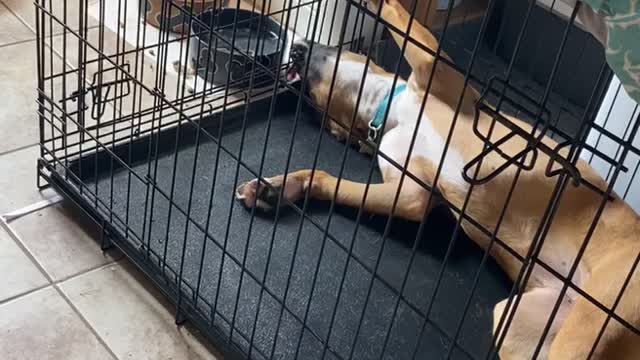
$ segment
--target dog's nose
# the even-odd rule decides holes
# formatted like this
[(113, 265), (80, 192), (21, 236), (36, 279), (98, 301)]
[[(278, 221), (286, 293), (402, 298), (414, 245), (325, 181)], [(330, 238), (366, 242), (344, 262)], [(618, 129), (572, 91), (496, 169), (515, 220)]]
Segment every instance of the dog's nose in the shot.
[(292, 45), (292, 47), (290, 51), (290, 56), (291, 60), (295, 63), (300, 64), (304, 63), (307, 54), (308, 48), (306, 43), (302, 42), (297, 42)]

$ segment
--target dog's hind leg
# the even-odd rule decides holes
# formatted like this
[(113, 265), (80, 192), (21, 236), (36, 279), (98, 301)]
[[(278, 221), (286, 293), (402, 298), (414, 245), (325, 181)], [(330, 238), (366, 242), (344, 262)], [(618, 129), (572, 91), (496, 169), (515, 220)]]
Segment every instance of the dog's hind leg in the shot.
[[(413, 70), (409, 80), (409, 85), (416, 91), (426, 91), (435, 62), (435, 57), (415, 44), (413, 41), (409, 40), (403, 55)], [(441, 61), (435, 66), (436, 70), (431, 86), (431, 91), (454, 108), (459, 98), (464, 82), (464, 76), (447, 64)], [(404, 42), (404, 35), (409, 29), (410, 15), (397, 0), (369, 0), (368, 7), (375, 13), (381, 4), (381, 18), (404, 33), (389, 30), (396, 42), (401, 49)], [(438, 39), (426, 28), (415, 19), (411, 22), (411, 28), (408, 33), (411, 39), (435, 53), (438, 48)], [(468, 88), (466, 92), (465, 101), (473, 101), (478, 96), (474, 89)], [(442, 57), (449, 59), (445, 53), (441, 52)], [(465, 105), (472, 105), (472, 102), (467, 102)]]
[[(494, 309), (493, 331), (495, 339), (505, 336), (499, 350), (500, 360), (527, 360), (532, 359), (532, 355), (540, 339), (543, 330), (554, 303), (558, 296), (560, 290), (551, 288), (535, 288), (524, 293), (509, 326), (504, 334), (504, 325), (499, 333), (496, 329), (507, 305), (508, 299), (499, 302)], [(558, 330), (563, 318), (566, 314), (568, 303), (563, 303), (550, 331), (543, 344), (540, 354), (539, 359), (546, 359), (553, 337)]]
[[(373, 12), (377, 12), (379, 6), (382, 5), (381, 13), (381, 18), (401, 31), (406, 33), (409, 25), (410, 15), (397, 0), (371, 0), (367, 2), (368, 6)], [(431, 72), (434, 61), (434, 57), (410, 41), (407, 44), (404, 56), (412, 69), (414, 77), (426, 80)], [(429, 48), (435, 52), (438, 46), (438, 42), (434, 35), (415, 20), (412, 24), (409, 36), (425, 47)], [(404, 42), (403, 34), (390, 29), (390, 33), (400, 48)]]
[[(428, 205), (429, 192), (417, 183), (407, 178), (400, 184), (399, 179), (395, 178), (383, 183), (369, 185), (368, 192), (366, 184), (338, 178), (320, 170), (316, 170), (311, 180), (312, 170), (301, 170), (287, 174), (286, 184), (283, 184), (285, 176), (281, 175), (266, 179), (270, 183), (271, 187), (261, 184), (256, 178), (239, 186), (236, 191), (236, 198), (249, 208), (256, 207), (269, 210), (276, 206), (280, 191), (284, 199), (294, 202), (302, 199), (308, 188), (311, 198), (321, 200), (332, 200), (335, 194), (336, 204), (357, 208), (362, 205), (364, 210), (372, 213), (388, 215), (393, 211), (392, 215), (415, 221), (420, 221), (424, 215)], [(421, 179), (422, 167), (416, 162), (412, 161), (409, 166), (409, 171)], [(393, 208), (394, 200), (399, 191), (398, 200), (394, 210)], [(362, 202), (366, 191), (366, 200)]]
[[(602, 310), (583, 297), (578, 296), (554, 340), (549, 353), (549, 360), (570, 360), (587, 359), (595, 341), (605, 322), (607, 314)], [(605, 306), (611, 308), (620, 291), (625, 275), (629, 273), (629, 269), (638, 252), (637, 246), (635, 249), (621, 251), (617, 256), (613, 256), (594, 270), (590, 278), (583, 286), (583, 290)], [(610, 320), (594, 351), (592, 359), (640, 359), (640, 337), (614, 319)], [(640, 328), (640, 302), (637, 297), (640, 292), (640, 270), (636, 269), (614, 312), (636, 328)]]

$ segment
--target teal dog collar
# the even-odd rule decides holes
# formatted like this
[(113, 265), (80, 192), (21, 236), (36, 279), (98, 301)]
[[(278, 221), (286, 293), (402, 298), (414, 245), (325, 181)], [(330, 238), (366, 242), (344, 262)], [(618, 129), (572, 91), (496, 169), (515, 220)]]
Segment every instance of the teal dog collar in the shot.
[(389, 90), (382, 100), (381, 100), (376, 109), (375, 113), (373, 117), (369, 122), (368, 141), (374, 144), (378, 139), (379, 134), (383, 125), (384, 119), (385, 114), (393, 99), (403, 92), (407, 87), (405, 83), (397, 85), (394, 90)]

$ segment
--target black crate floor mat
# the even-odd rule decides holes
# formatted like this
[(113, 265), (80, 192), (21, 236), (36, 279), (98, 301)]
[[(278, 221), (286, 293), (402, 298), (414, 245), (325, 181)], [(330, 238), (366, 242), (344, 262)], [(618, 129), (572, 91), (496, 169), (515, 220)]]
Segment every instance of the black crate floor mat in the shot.
[[(114, 161), (103, 151), (83, 157), (72, 164), (71, 170), (91, 192), (97, 191), (98, 203), (91, 197), (86, 198), (133, 246), (172, 281), (182, 272), (185, 299), (192, 299), (197, 288), (198, 296), (195, 306), (202, 317), (210, 319), (214, 308), (213, 326), (227, 336), (231, 335), (231, 322), (235, 320), (232, 337), (233, 343), (248, 353), (250, 340), (253, 335), (252, 357), (260, 359), (272, 355), (276, 359), (293, 359), (299, 345), (298, 359), (320, 359), (324, 351), (321, 339), (328, 339), (329, 348), (324, 355), (329, 359), (347, 358), (352, 350), (355, 359), (379, 359), (388, 328), (390, 333), (383, 358), (407, 360), (418, 343), (418, 359), (445, 359), (451, 345), (442, 332), (454, 335), (484, 253), (460, 231), (429, 313), (429, 319), (420, 339), (421, 315), (427, 311), (455, 224), (447, 209), (438, 208), (429, 217), (411, 266), (407, 269), (418, 228), (417, 224), (399, 219), (393, 220), (383, 249), (383, 236), (387, 217), (366, 215), (356, 225), (356, 210), (337, 207), (330, 220), (330, 204), (311, 200), (308, 213), (312, 220), (304, 219), (292, 209), (283, 207), (276, 225), (273, 213), (257, 213), (251, 221), (251, 213), (233, 199), (236, 176), (239, 183), (255, 177), (225, 151), (241, 156), (242, 162), (257, 173), (260, 167), (267, 128), (268, 101), (250, 105), (242, 150), (242, 111), (228, 112), (222, 121), (218, 117), (203, 121), (203, 127), (221, 141), (222, 150), (209, 138), (201, 136), (197, 147), (195, 125), (185, 125), (158, 133), (111, 149), (127, 162), (132, 153), (130, 165), (140, 179)], [(492, 309), (497, 302), (509, 295), (510, 281), (490, 258), (481, 274), (457, 341), (464, 350), (454, 347), (451, 358), (483, 357), (491, 347)], [(294, 97), (285, 96), (278, 99), (268, 138), (263, 173), (265, 177), (280, 174), (285, 170), (295, 120)], [(290, 161), (290, 170), (311, 168), (321, 130), (316, 115), (306, 109), (299, 115)], [(325, 133), (321, 142), (317, 168), (339, 175), (345, 145)], [(344, 178), (365, 182), (369, 173), (370, 158), (347, 147)], [(155, 192), (142, 181), (149, 172), (160, 190)], [(149, 145), (154, 152), (157, 144), (157, 171), (154, 160), (148, 161)], [(382, 250), (376, 276), (372, 276), (378, 254)], [(400, 299), (396, 295), (402, 287), (405, 272), (408, 276)], [(377, 170), (373, 170), (373, 183), (382, 180)], [(66, 183), (78, 188), (78, 180)], [(208, 238), (202, 231), (208, 222)], [(301, 326), (306, 313), (307, 327)], [(275, 330), (281, 314), (279, 333)], [(169, 197), (177, 205), (170, 207)], [(397, 312), (391, 324), (396, 302)], [(329, 223), (327, 237), (323, 230)]]

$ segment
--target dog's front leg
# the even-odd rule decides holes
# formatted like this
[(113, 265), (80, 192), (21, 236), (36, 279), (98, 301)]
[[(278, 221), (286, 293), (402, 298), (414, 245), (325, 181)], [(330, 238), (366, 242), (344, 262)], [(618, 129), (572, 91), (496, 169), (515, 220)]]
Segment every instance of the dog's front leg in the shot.
[[(266, 210), (271, 210), (276, 206), (281, 192), (283, 199), (294, 202), (302, 199), (308, 189), (311, 198), (319, 200), (331, 200), (335, 197), (336, 204), (358, 208), (362, 206), (365, 211), (378, 214), (390, 215), (393, 210), (393, 215), (415, 221), (420, 221), (427, 209), (429, 194), (423, 187), (406, 178), (401, 186), (398, 180), (377, 184), (370, 184), (367, 192), (367, 184), (337, 178), (323, 171), (316, 170), (311, 180), (312, 170), (301, 170), (287, 174), (286, 185), (283, 175), (265, 179), (271, 186), (262, 183), (257, 178), (239, 186), (236, 191), (236, 198), (249, 208), (255, 207)], [(398, 195), (398, 200), (394, 210), (393, 205), (396, 195)], [(282, 200), (281, 205), (286, 204)]]

